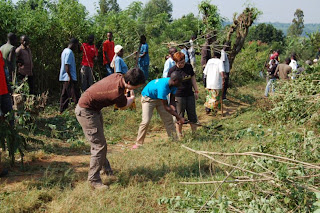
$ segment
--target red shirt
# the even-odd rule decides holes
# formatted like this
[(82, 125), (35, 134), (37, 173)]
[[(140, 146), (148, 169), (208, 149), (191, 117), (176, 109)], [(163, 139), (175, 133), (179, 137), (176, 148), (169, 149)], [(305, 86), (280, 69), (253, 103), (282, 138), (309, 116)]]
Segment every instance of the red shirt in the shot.
[[(113, 41), (106, 40), (103, 44), (103, 64), (111, 63), (112, 60), (115, 54), (114, 51), (114, 46), (115, 46)], [(107, 55), (110, 61), (108, 62), (105, 56), (105, 52), (107, 52)]]
[(94, 63), (93, 62), (94, 57), (98, 56), (98, 51), (94, 44), (90, 45), (87, 43), (83, 43), (80, 48), (81, 51), (83, 51), (82, 63), (80, 63), (84, 66), (87, 66), (92, 68)]
[(0, 50), (0, 95), (3, 95), (8, 93), (8, 91), (6, 79), (4, 68), (5, 62), (4, 62), (2, 53)]

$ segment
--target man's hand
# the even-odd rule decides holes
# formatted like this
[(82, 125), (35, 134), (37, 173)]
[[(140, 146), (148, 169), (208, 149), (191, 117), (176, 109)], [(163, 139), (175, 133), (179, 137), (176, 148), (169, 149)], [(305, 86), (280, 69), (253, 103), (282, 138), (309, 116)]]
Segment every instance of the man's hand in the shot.
[(177, 123), (182, 125), (183, 124), (185, 123), (185, 118), (184, 117), (180, 117)]
[(193, 93), (195, 94), (195, 100), (198, 100), (199, 96), (199, 93), (197, 92)]

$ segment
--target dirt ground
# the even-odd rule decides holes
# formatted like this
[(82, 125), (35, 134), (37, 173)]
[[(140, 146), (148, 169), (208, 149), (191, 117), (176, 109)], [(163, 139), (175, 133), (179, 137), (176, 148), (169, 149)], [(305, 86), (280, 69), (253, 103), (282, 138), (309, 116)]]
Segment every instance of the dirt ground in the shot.
[[(88, 152), (78, 153), (68, 153), (68, 155), (60, 155), (54, 154), (46, 155), (38, 160), (35, 161), (25, 162), (25, 166), (27, 167), (26, 172), (21, 171), (19, 166), (12, 168), (8, 176), (0, 179), (4, 187), (0, 191), (5, 190), (9, 190), (13, 188), (23, 187), (23, 182), (28, 181), (35, 181), (41, 178), (45, 175), (45, 171), (49, 166), (60, 165), (67, 165), (71, 167), (76, 173), (86, 173), (88, 170), (90, 159), (90, 154), (88, 149)], [(227, 101), (223, 103), (223, 117), (220, 110), (216, 116), (205, 114), (204, 110), (199, 113), (198, 116), (199, 122), (203, 125), (205, 125), (214, 119), (227, 119), (243, 108), (247, 108), (250, 105), (231, 98)], [(118, 143), (109, 145), (108, 146), (108, 152), (113, 154), (122, 152), (125, 150), (131, 150), (132, 146), (132, 143), (124, 144), (126, 143)], [(145, 141), (145, 143), (151, 143), (159, 139), (163, 139), (167, 138), (164, 128), (160, 131), (149, 131)], [(184, 131), (190, 129), (189, 125), (184, 125)]]

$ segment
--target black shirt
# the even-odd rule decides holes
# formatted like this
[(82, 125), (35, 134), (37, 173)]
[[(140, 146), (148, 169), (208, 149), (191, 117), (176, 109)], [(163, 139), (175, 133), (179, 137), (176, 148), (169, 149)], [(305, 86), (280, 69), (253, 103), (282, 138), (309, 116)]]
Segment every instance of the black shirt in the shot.
[(193, 96), (194, 94), (192, 88), (192, 84), (191, 77), (195, 75), (195, 74), (191, 65), (192, 64), (186, 63), (184, 67), (184, 68), (181, 69), (176, 66), (176, 65), (169, 69), (168, 76), (169, 78), (174, 71), (175, 71), (179, 72), (182, 76), (183, 79), (182, 84), (177, 90), (175, 96), (178, 97), (184, 97)]

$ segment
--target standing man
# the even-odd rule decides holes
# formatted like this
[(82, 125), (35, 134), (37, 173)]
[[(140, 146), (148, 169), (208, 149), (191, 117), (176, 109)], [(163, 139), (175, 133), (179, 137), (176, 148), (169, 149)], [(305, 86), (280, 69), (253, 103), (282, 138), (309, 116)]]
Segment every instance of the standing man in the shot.
[(140, 46), (138, 54), (139, 54), (138, 63), (139, 68), (144, 72), (145, 78), (147, 80), (148, 80), (149, 72), (149, 62), (150, 62), (148, 49), (148, 44), (146, 42), (146, 38), (143, 34), (140, 38)]
[(114, 52), (114, 48), (115, 46), (113, 40), (112, 42), (113, 36), (112, 32), (108, 32), (107, 35), (107, 39), (103, 44), (103, 63), (106, 67), (106, 77), (114, 72), (112, 67), (110, 65), (112, 61), (115, 54)]
[(72, 38), (69, 43), (68, 47), (64, 49), (61, 55), (61, 66), (60, 70), (59, 81), (63, 82), (63, 86), (60, 99), (60, 113), (64, 112), (68, 107), (70, 97), (72, 99), (75, 104), (77, 104), (79, 99), (79, 90), (76, 85), (77, 83), (76, 66), (75, 59), (73, 51), (77, 50), (79, 47), (79, 43), (77, 39), (73, 38)]
[[(88, 175), (88, 180), (91, 186), (96, 189), (107, 189), (107, 186), (102, 183), (100, 176), (100, 170), (104, 171), (108, 174), (112, 174), (112, 170), (106, 156), (107, 152), (107, 147), (106, 140), (104, 136), (103, 120), (101, 112), (102, 108), (114, 105), (120, 108), (127, 108), (132, 104), (135, 98), (132, 90), (133, 90), (141, 86), (145, 83), (144, 74), (140, 69), (135, 68), (130, 70), (124, 75), (117, 73), (104, 78), (93, 85), (83, 93), (75, 110), (75, 113), (78, 121), (82, 127), (84, 133), (91, 146), (91, 150), (90, 167)], [(125, 90), (130, 90), (130, 97), (125, 96)]]
[(274, 83), (276, 80), (276, 76), (274, 75), (277, 67), (276, 61), (274, 58), (271, 62), (271, 68), (269, 67), (267, 68), (269, 76), (269, 80), (266, 86), (265, 91), (265, 97), (268, 97), (269, 92), (270, 88), (271, 86), (272, 88), (272, 92), (276, 91), (275, 90), (274, 87)]
[(205, 68), (203, 72), (206, 77), (206, 85), (207, 95), (205, 104), (204, 104), (207, 115), (208, 114), (212, 111), (214, 115), (215, 114), (217, 113), (217, 108), (218, 110), (221, 106), (221, 97), (222, 99), (221, 91), (223, 88), (223, 81), (224, 73), (223, 75), (224, 70), (223, 63), (220, 58), (221, 57), (220, 52), (214, 52), (213, 58), (208, 61)]
[(292, 67), (289, 66), (289, 65), (291, 61), (291, 59), (290, 58), (286, 58), (285, 61), (285, 63), (279, 64), (276, 69), (274, 74), (275, 78), (277, 76), (279, 76), (280, 81), (281, 80), (290, 80), (289, 75), (292, 71)]
[(124, 53), (123, 47), (120, 45), (116, 45), (114, 49), (115, 55), (116, 53), (115, 57), (116, 56), (114, 60), (114, 66), (112, 65), (113, 66), (116, 73), (120, 73), (123, 74), (127, 73), (128, 69), (127, 65), (126, 64), (122, 58)]
[(196, 73), (196, 61), (195, 52), (194, 43), (197, 37), (195, 36), (197, 35), (193, 35), (190, 40), (189, 42), (190, 44), (190, 48), (188, 50), (189, 55), (190, 59), (190, 63), (192, 66), (195, 73)]
[[(7, 84), (7, 80), (4, 69), (5, 65), (1, 51), (0, 52), (0, 122), (4, 122), (1, 120), (3, 120), (5, 116), (8, 112), (12, 111), (12, 98), (10, 93), (10, 89), (8, 85)], [(0, 152), (0, 177), (6, 176), (8, 174), (8, 170), (2, 167), (1, 160), (1, 150)], [(14, 120), (12, 119), (9, 122), (11, 127), (12, 125), (13, 127)]]
[(82, 67), (80, 72), (81, 84), (81, 88), (83, 92), (87, 89), (92, 85), (94, 81), (94, 77), (93, 70), (94, 60), (97, 61), (98, 51), (94, 44), (94, 35), (89, 35), (88, 38), (88, 42), (81, 45), (80, 49), (83, 53), (82, 60), (82, 64), (81, 62)]
[(26, 35), (22, 35), (20, 39), (21, 44), (16, 50), (16, 55), (18, 67), (18, 80), (22, 80), (27, 77), (28, 79), (29, 92), (30, 94), (34, 94), (34, 85), (33, 66), (32, 55), (31, 51), (29, 47), (29, 39)]
[(169, 49), (169, 54), (170, 56), (166, 61), (164, 65), (163, 76), (161, 77), (166, 78), (168, 77), (168, 73), (171, 67), (172, 68), (174, 65), (175, 67), (175, 61), (173, 60), (173, 56), (177, 51), (177, 49), (173, 47)]
[[(211, 46), (210, 46), (212, 42), (212, 38), (208, 33), (206, 36), (206, 41), (202, 48), (201, 49), (201, 65), (203, 70), (204, 70), (209, 59), (211, 59)], [(204, 81), (205, 77), (203, 73), (203, 82), (204, 86), (206, 85), (206, 81), (205, 80)]]
[(223, 74), (224, 74), (223, 90), (222, 92), (223, 98), (222, 96), (223, 100), (227, 100), (226, 96), (228, 87), (229, 87), (229, 80), (230, 66), (229, 62), (228, 55), (226, 52), (228, 46), (225, 43), (225, 45), (221, 51), (221, 60), (223, 64), (224, 70)]
[(13, 73), (15, 72), (16, 62), (16, 55), (15, 53), (16, 49), (14, 46), (16, 43), (16, 39), (17, 41), (16, 35), (13, 33), (9, 33), (7, 36), (7, 43), (1, 46), (0, 50), (2, 53), (5, 64), (5, 71), (7, 79), (10, 81), (12, 80)]
[[(175, 95), (177, 88), (181, 85), (182, 81), (182, 75), (177, 72), (173, 72), (170, 78), (166, 78), (156, 79), (149, 82), (143, 90), (141, 94), (142, 112), (142, 121), (140, 124), (136, 144), (133, 148), (137, 148), (143, 144), (145, 139), (148, 127), (152, 117), (154, 108), (156, 108), (165, 126), (168, 136), (171, 137), (176, 138), (176, 134), (175, 127), (173, 121), (172, 115), (176, 117), (178, 123), (182, 124), (185, 122), (184, 118), (178, 115), (176, 111), (175, 102)], [(170, 93), (170, 105), (168, 105), (167, 97)]]

